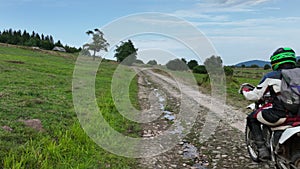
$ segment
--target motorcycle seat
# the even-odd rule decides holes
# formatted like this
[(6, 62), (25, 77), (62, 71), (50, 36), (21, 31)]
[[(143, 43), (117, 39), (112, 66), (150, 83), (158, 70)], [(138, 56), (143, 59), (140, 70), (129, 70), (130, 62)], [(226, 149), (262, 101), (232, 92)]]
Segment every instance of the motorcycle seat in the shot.
[(271, 127), (271, 130), (274, 131), (286, 130), (288, 128), (294, 127), (291, 125), (280, 125), (282, 126)]

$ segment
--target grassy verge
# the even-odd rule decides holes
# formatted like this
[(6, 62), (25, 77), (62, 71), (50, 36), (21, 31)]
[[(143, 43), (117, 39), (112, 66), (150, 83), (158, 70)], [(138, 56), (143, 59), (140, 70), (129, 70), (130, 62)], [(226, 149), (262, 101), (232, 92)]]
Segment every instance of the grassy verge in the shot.
[[(74, 55), (66, 55), (62, 56), (39, 52), (18, 48), (0, 46), (0, 123), (0, 168), (135, 168), (136, 160), (114, 155), (104, 150), (97, 145), (85, 134), (78, 121), (73, 108), (72, 97), (72, 77), (74, 66)], [(122, 133), (130, 135), (137, 135), (139, 129), (138, 125), (127, 120), (120, 115), (116, 109), (112, 100), (110, 86), (113, 72), (118, 65), (111, 62), (104, 62), (100, 66), (96, 81), (96, 96), (99, 107), (107, 111), (102, 111), (103, 116), (109, 121), (111, 126)], [(26, 120), (28, 119), (39, 119), (42, 123), (43, 127), (43, 131), (39, 132), (31, 128), (24, 125), (20, 120)], [(130, 85), (131, 90), (130, 97), (134, 105), (138, 108), (137, 93), (137, 83), (135, 78)], [(7, 131), (1, 128), (5, 126), (11, 127), (12, 131)]]

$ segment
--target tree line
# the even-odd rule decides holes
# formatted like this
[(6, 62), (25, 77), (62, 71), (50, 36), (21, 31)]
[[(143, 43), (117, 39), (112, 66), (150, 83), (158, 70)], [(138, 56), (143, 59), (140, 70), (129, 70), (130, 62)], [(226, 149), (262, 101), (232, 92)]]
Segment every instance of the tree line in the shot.
[[(233, 76), (233, 71), (232, 67), (228, 66), (223, 66), (223, 62), (220, 56), (212, 56), (204, 61), (204, 65), (199, 65), (196, 60), (190, 60), (188, 63), (185, 58), (171, 60), (165, 65), (168, 69), (178, 71), (184, 71), (191, 70), (195, 73), (203, 74), (207, 74), (208, 72), (217, 74), (224, 71), (226, 76)], [(115, 52), (114, 56), (120, 64), (131, 66), (135, 63), (140, 64), (144, 64), (142, 60), (137, 59), (137, 53), (138, 49), (136, 48), (131, 40), (127, 40), (129, 41), (123, 42), (118, 46), (116, 46)], [(104, 35), (102, 31), (96, 28), (97, 29), (87, 31), (86, 34), (88, 35), (92, 35), (92, 42), (83, 45), (83, 49), (81, 52), (82, 55), (91, 56), (95, 59), (96, 53), (102, 50), (107, 51), (107, 48), (110, 44), (105, 40)], [(150, 60), (146, 63), (149, 65), (157, 65), (157, 61), (153, 60)], [(91, 55), (90, 50), (93, 54)]]
[(30, 33), (25, 30), (23, 30), (25, 31), (8, 29), (9, 30), (6, 30), (0, 31), (0, 43), (5, 43), (15, 45), (25, 46), (34, 47), (38, 47), (42, 49), (48, 50), (52, 50), (55, 46), (59, 47), (63, 47), (68, 53), (74, 53), (78, 52), (82, 49), (81, 48), (71, 47), (67, 45), (63, 45), (59, 39), (56, 43), (51, 35), (46, 35), (37, 33), (33, 31)]
[(223, 68), (226, 76), (232, 76), (233, 74), (233, 70), (231, 66), (223, 66), (223, 62), (220, 56), (215, 56), (213, 55), (205, 60), (203, 65), (199, 65), (197, 61), (195, 60), (191, 60), (187, 62), (185, 58), (170, 60), (166, 65), (167, 68), (171, 70), (180, 71), (185, 71), (190, 70), (194, 73), (203, 74), (207, 74), (209, 70), (210, 73), (218, 73), (223, 72)]

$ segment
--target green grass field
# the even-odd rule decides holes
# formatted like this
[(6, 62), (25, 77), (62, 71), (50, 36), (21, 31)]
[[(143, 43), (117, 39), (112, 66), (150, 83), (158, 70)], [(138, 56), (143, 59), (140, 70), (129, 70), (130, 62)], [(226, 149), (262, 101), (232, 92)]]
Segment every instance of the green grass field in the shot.
[[(60, 54), (33, 51), (19, 48), (0, 46), (0, 151), (0, 168), (14, 169), (23, 168), (102, 168), (135, 168), (136, 164), (136, 160), (114, 155), (104, 150), (97, 145), (85, 134), (78, 121), (73, 107), (72, 94), (72, 78), (76, 55), (62, 55)], [(104, 62), (100, 66), (96, 80), (96, 96), (99, 107), (103, 109), (102, 114), (109, 122), (113, 128), (127, 135), (137, 135), (140, 129), (138, 124), (132, 122), (122, 117), (115, 108), (111, 95), (110, 86), (113, 73), (118, 65), (112, 62)], [(25, 125), (19, 120), (26, 120), (28, 119), (39, 119), (42, 123), (43, 131), (37, 131)], [(136, 107), (138, 107), (137, 92), (137, 82), (136, 79), (132, 81), (130, 88), (130, 94), (131, 100)], [(8, 131), (1, 128), (7, 126), (14, 130)]]

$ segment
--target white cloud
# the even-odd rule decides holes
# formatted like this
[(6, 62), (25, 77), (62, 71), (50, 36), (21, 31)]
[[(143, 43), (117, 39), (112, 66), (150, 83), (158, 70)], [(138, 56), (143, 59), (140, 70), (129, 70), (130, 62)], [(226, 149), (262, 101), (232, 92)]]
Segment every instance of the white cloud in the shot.
[(227, 11), (226, 9), (228, 8), (235, 9), (240, 9), (236, 11), (244, 11), (244, 10), (254, 6), (259, 5), (266, 2), (271, 1), (273, 0), (205, 0), (205, 1), (198, 3), (198, 7), (204, 7), (213, 9), (213, 8), (217, 9), (216, 8), (220, 10), (221, 9), (223, 9)]
[[(210, 21), (215, 21), (228, 20), (230, 19), (228, 15), (232, 13), (245, 12), (252, 12), (262, 10), (278, 10), (278, 8), (270, 7), (266, 7), (262, 9), (256, 7), (258, 6), (265, 3), (270, 2), (275, 0), (203, 0), (199, 2), (194, 4), (194, 6), (188, 9), (184, 9), (175, 11), (173, 14), (180, 17), (187, 18), (191, 18), (206, 19)], [(214, 14), (218, 13), (218, 15)], [(219, 13), (223, 13), (222, 15)]]

